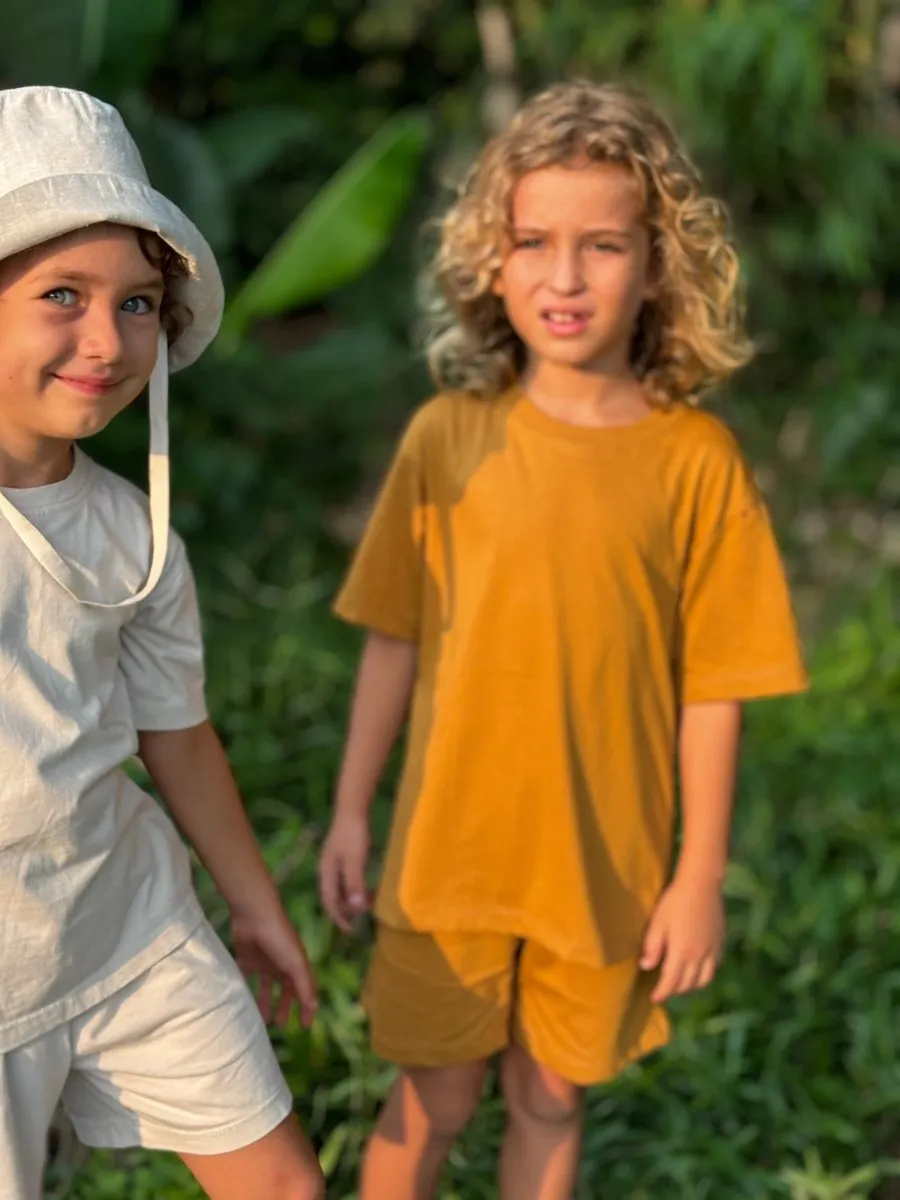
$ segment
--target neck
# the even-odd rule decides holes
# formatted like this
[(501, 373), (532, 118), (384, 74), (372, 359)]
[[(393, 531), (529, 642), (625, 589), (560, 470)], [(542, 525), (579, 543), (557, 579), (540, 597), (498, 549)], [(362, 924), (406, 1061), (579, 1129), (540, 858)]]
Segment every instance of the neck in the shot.
[(640, 385), (627, 365), (607, 370), (593, 371), (545, 361), (533, 361), (527, 366), (521, 383), (532, 402), (552, 415), (581, 424), (618, 424), (637, 420), (648, 413), (650, 407)]
[(71, 473), (73, 462), (73, 446), (71, 442), (48, 439), (37, 439), (9, 436), (5, 431), (0, 433), (0, 487), (19, 489), (39, 487), (58, 482), (66, 478)]

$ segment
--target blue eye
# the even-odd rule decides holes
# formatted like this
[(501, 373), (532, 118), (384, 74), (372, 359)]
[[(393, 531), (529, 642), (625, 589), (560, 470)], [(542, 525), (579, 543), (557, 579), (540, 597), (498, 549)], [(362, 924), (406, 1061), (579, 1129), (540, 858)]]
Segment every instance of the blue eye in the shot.
[(65, 308), (77, 303), (77, 295), (73, 289), (65, 287), (50, 289), (42, 298)]
[(516, 243), (516, 249), (540, 249), (543, 243), (541, 238), (536, 237), (528, 237), (519, 239)]
[(137, 315), (145, 315), (154, 311), (154, 306), (150, 299), (144, 296), (136, 296), (130, 298), (123, 303), (122, 308), (123, 311)]

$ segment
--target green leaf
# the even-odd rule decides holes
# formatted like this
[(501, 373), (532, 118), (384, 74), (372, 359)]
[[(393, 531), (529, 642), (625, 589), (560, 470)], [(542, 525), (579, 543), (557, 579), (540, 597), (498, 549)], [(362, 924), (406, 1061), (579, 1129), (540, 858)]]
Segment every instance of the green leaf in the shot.
[(94, 7), (94, 18), (98, 25), (102, 14), (102, 36), (96, 39), (95, 59), (90, 65), (98, 70), (97, 80), (105, 92), (112, 94), (125, 88), (138, 86), (147, 80), (158, 61), (161, 42), (177, 23), (180, 5), (178, 0), (88, 0)]
[(4, 0), (2, 8), (2, 35), (0, 39), (0, 58), (5, 86), (18, 86), (44, 84), (78, 87), (83, 81), (85, 70), (83, 52), (86, 24), (89, 30), (93, 25), (88, 20), (88, 0)]
[[(142, 82), (153, 66), (160, 38), (171, 29), (178, 14), (179, 0), (7, 0), (3, 0), (0, 62), (7, 82), (14, 85), (39, 84), (80, 87), (88, 86), (103, 92)], [(99, 89), (93, 82), (98, 71)]]
[(216, 159), (203, 137), (196, 129), (179, 120), (155, 112), (141, 93), (129, 92), (120, 98), (119, 106), (143, 157), (149, 177), (156, 188), (181, 208), (198, 227), (216, 252), (228, 249), (233, 236), (233, 217), (230, 195)]
[(319, 124), (314, 115), (302, 108), (272, 105), (242, 109), (226, 114), (211, 121), (204, 127), (204, 136), (217, 157), (225, 179), (232, 185), (241, 185), (251, 182), (264, 172), (289, 145), (298, 142), (308, 143), (317, 131)]
[(226, 338), (239, 336), (254, 318), (278, 314), (317, 300), (362, 274), (383, 251), (410, 196), (427, 140), (430, 127), (424, 114), (406, 112), (389, 121), (316, 196), (307, 210), (296, 219), (231, 302), (223, 328)]
[(855, 403), (848, 403), (833, 420), (822, 439), (821, 452), (823, 465), (826, 471), (833, 471), (847, 459), (867, 437), (871, 435), (887, 417), (890, 411), (892, 395), (884, 386), (876, 383), (866, 384), (858, 383)]

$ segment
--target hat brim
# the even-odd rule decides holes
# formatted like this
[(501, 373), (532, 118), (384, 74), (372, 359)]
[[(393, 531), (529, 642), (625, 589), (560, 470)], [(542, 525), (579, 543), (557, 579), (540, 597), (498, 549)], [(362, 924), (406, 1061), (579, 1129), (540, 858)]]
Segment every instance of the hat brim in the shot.
[(181, 210), (148, 184), (125, 176), (68, 174), (35, 180), (0, 197), (0, 261), (55, 238), (95, 224), (108, 223), (127, 225), (155, 233), (185, 260), (189, 274), (172, 288), (177, 300), (190, 310), (193, 320), (169, 348), (169, 370), (177, 371), (193, 363), (214, 339), (221, 323), (224, 304), (224, 289), (215, 257), (203, 235)]

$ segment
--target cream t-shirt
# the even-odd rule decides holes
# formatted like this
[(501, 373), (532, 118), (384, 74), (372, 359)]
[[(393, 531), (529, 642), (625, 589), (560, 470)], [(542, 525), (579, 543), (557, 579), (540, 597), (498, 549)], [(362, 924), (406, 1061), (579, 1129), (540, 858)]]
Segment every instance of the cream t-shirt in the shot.
[[(183, 544), (173, 534), (163, 575), (148, 597), (136, 605), (106, 608), (78, 604), (38, 563), (7, 522), (0, 522), (0, 1054), (33, 1038), (106, 998), (186, 940), (203, 916), (193, 888), (188, 853), (163, 809), (127, 776), (122, 765), (137, 752), (137, 730), (178, 730), (206, 720), (201, 629), (193, 581)], [(86, 581), (86, 599), (109, 602), (134, 594), (147, 574), (151, 542), (147, 497), (76, 449), (73, 471), (62, 482), (31, 489), (4, 489), (4, 494)]]

